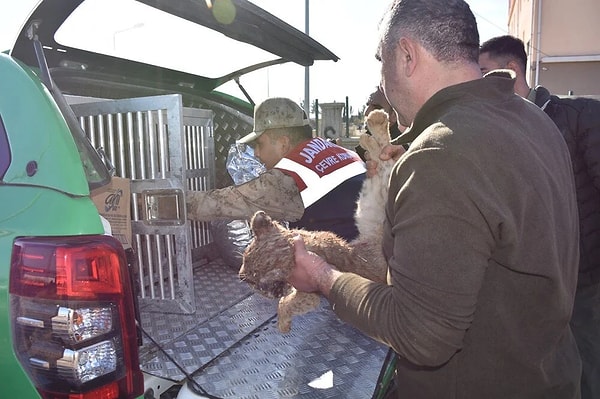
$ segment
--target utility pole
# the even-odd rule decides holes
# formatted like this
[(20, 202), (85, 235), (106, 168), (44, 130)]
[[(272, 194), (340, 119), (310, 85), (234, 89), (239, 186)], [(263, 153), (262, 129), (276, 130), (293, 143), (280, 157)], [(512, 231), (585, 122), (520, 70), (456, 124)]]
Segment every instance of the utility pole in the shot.
[[(304, 106), (307, 117), (310, 119), (310, 105), (309, 84), (310, 80), (309, 73), (309, 66), (305, 66), (305, 77)], [(305, 31), (306, 35), (309, 35), (309, 0), (305, 0)]]

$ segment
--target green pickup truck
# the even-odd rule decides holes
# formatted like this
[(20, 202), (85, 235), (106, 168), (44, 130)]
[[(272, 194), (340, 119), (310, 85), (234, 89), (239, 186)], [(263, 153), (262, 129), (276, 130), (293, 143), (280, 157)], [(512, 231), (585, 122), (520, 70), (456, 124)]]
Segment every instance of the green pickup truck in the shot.
[[(299, 318), (290, 334), (284, 336), (275, 329), (276, 303), (255, 293), (237, 278), (237, 265), (228, 259), (220, 229), (209, 223), (192, 222), (185, 218), (184, 190), (203, 190), (233, 184), (224, 166), (231, 144), (252, 128), (253, 99), (240, 83), (240, 77), (257, 69), (288, 62), (310, 67), (314, 61), (338, 60), (335, 54), (301, 32), (248, 1), (148, 0), (43, 0), (32, 11), (12, 47), (0, 55), (0, 374), (2, 398), (221, 398), (367, 398), (375, 394), (387, 349), (337, 320), (324, 300), (320, 310)], [(268, 57), (254, 65), (211, 77), (170, 65), (137, 58), (124, 58), (114, 47), (120, 31), (114, 24), (104, 36), (105, 49), (95, 48), (88, 36), (115, 19), (132, 29), (163, 29), (164, 36), (175, 37), (180, 52), (205, 52), (205, 62), (225, 70), (230, 67), (202, 46), (211, 33), (261, 51)], [(91, 194), (110, 185), (116, 176), (127, 179), (131, 235), (128, 246), (108, 229)], [(142, 33), (134, 44), (138, 54), (155, 51), (155, 37)], [(240, 85), (241, 99), (217, 90), (229, 81)], [(213, 8), (218, 2), (226, 3), (227, 19)], [(189, 41), (189, 29), (198, 29), (198, 35)], [(175, 209), (162, 210), (164, 203), (175, 204)], [(174, 32), (176, 26), (185, 26), (185, 33)]]

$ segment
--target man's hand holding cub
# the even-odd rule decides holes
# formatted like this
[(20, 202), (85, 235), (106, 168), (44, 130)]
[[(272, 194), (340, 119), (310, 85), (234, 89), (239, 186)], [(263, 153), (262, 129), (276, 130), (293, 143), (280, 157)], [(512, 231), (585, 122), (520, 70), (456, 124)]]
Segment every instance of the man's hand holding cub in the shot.
[[(397, 145), (389, 144), (384, 146), (379, 155), (379, 160), (385, 161), (391, 159), (397, 161), (401, 156), (406, 151), (402, 145)], [(366, 151), (365, 155), (367, 171), (367, 177), (374, 177), (377, 173), (377, 167), (379, 162), (372, 159), (370, 153)]]
[(299, 236), (294, 237), (294, 244), (295, 266), (292, 271), (288, 280), (297, 290), (305, 292), (316, 292), (328, 297), (332, 286), (341, 273), (330, 265), (323, 259), (314, 253), (307, 251), (303, 239)]

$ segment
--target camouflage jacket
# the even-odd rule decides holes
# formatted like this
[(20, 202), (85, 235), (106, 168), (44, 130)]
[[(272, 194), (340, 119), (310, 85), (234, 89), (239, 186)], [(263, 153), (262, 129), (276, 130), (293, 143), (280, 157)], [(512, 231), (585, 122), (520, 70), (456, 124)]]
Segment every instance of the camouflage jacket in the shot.
[(240, 185), (207, 191), (188, 191), (186, 195), (187, 215), (189, 219), (204, 221), (219, 219), (250, 219), (253, 214), (259, 210), (265, 211), (273, 218), (290, 221), (297, 221), (303, 216), (304, 207), (300, 193), (293, 178), (276, 169), (262, 173), (259, 177)]

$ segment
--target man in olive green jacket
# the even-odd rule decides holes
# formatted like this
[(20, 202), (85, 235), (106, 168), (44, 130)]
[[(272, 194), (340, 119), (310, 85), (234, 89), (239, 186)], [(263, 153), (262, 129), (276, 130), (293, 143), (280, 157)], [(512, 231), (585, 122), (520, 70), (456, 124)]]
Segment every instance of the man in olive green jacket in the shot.
[(388, 267), (388, 284), (375, 283), (354, 274), (340, 272), (314, 254), (307, 252), (300, 238), (296, 243), (296, 265), (290, 281), (298, 290), (325, 294), (339, 317), (397, 352), (395, 397), (415, 399), (530, 398), (578, 399), (581, 364), (569, 323), (576, 289), (579, 251), (577, 208), (571, 165), (566, 145), (554, 123), (535, 105), (514, 94), (514, 80), (500, 77), (481, 78), (478, 62), (479, 44), (476, 21), (466, 2), (459, 0), (396, 0), (385, 16), (377, 55), (382, 63), (382, 87), (401, 124), (411, 126), (398, 140), (412, 144), (396, 163), (390, 178), (383, 247)]

